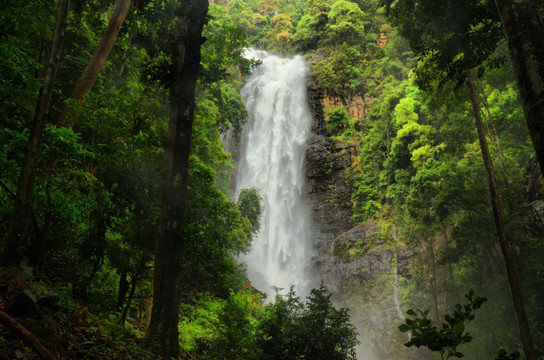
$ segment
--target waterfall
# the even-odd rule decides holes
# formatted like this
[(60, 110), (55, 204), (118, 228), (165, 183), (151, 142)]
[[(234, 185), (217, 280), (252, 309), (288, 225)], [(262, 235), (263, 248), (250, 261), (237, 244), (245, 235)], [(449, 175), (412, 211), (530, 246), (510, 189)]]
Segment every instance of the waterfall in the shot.
[(397, 236), (396, 227), (392, 227), (391, 232), (394, 240), (397, 245), (395, 252), (394, 259), (394, 302), (397, 314), (402, 321), (406, 321), (402, 311), (401, 304), (399, 286), (398, 266), (399, 248), (399, 244)]
[(311, 130), (312, 117), (307, 103), (306, 86), (308, 67), (302, 58), (298, 56), (292, 59), (283, 59), (261, 51), (248, 49), (245, 57), (261, 60), (262, 64), (253, 70), (253, 74), (247, 80), (241, 92), (250, 116), (242, 134), (240, 158), (236, 180), (236, 196), (244, 188), (258, 188), (263, 198), (263, 209), (260, 232), (254, 238), (250, 252), (239, 259), (247, 265), (248, 275), (252, 283), (257, 289), (270, 294), (273, 287), (283, 288), (285, 293), (293, 284), (298, 296), (306, 296), (313, 284), (310, 268), (310, 262), (313, 252), (309, 234), (311, 229), (310, 208), (303, 200), (302, 195), (305, 176), (303, 166), (307, 143)]

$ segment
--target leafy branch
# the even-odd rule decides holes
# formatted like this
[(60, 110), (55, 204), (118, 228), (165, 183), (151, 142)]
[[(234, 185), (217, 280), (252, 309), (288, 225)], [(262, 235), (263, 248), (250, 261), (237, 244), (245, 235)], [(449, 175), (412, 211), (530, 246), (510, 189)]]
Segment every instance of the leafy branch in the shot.
[[(465, 321), (471, 322), (475, 317), (474, 311), (480, 308), (488, 299), (478, 296), (474, 296), (474, 291), (471, 289), (465, 296), (468, 301), (465, 305), (456, 304), (455, 309), (452, 315), (446, 314), (440, 330), (434, 325), (433, 320), (428, 318), (429, 311), (413, 310), (411, 309), (407, 311), (408, 316), (403, 324), (398, 327), (402, 333), (410, 332), (410, 340), (403, 345), (409, 347), (414, 346), (419, 347), (423, 346), (433, 351), (440, 353), (442, 360), (456, 357), (461, 358), (465, 356), (463, 353), (457, 350), (458, 346), (469, 342), (473, 339), (470, 333), (466, 332)], [(520, 358), (520, 354), (517, 350), (509, 354), (505, 349), (500, 348), (495, 360), (516, 360)]]

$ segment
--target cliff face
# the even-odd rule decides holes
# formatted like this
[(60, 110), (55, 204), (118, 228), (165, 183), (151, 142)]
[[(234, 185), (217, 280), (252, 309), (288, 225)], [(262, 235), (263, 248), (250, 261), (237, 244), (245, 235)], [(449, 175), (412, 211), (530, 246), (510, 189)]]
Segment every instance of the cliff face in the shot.
[[(395, 359), (395, 354), (406, 340), (404, 335), (397, 330), (397, 326), (402, 322), (401, 299), (398, 289), (399, 274), (405, 277), (410, 277), (409, 265), (416, 254), (396, 247), (391, 229), (384, 229), (378, 224), (372, 221), (354, 226), (351, 220), (352, 212), (351, 194), (353, 189), (346, 177), (357, 149), (342, 143), (334, 141), (327, 136), (323, 108), (324, 93), (311, 85), (308, 89), (311, 109), (314, 117), (313, 135), (310, 141), (306, 155), (306, 174), (307, 178), (306, 195), (312, 207), (313, 217), (313, 236), (317, 254), (314, 263), (315, 272), (329, 290), (334, 293), (333, 298), (337, 306), (348, 307), (354, 324), (360, 333), (362, 344), (359, 350), (359, 357), (369, 360), (384, 359)], [(403, 358), (406, 359), (407, 351), (403, 348)]]
[(313, 133), (306, 154), (306, 174), (307, 178), (305, 191), (311, 204), (314, 223), (313, 234), (319, 254), (326, 253), (330, 243), (341, 233), (351, 228), (351, 186), (346, 180), (346, 171), (351, 166), (353, 149), (342, 143), (335, 142), (326, 135), (325, 119), (322, 107), (323, 92), (319, 88), (309, 87), (310, 108), (314, 117)]

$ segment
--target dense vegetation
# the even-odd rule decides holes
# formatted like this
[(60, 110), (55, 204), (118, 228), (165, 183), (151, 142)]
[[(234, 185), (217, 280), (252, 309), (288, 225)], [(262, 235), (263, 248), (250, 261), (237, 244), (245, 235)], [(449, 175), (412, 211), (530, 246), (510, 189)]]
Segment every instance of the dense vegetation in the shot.
[[(315, 289), (305, 304), (291, 292), (264, 306), (259, 292), (253, 289), (234, 257), (248, 250), (259, 225), (259, 192), (253, 188), (242, 192), (239, 199), (229, 199), (228, 184), (233, 167), (231, 155), (224, 151), (219, 135), (230, 129), (239, 136), (247, 114), (238, 91), (246, 74), (256, 65), (242, 57), (243, 47), (252, 46), (283, 55), (304, 54), (312, 68), (312, 79), (336, 105), (327, 109), (327, 130), (333, 139), (352, 145), (354, 160), (349, 171), (353, 226), (374, 219), (386, 229), (387, 246), (420, 249), (407, 277), (400, 279), (404, 308), (428, 308), (435, 323), (461, 300), (469, 287), (488, 298), (471, 325), (474, 338), (462, 351), (468, 359), (494, 358), (500, 345), (512, 351), (521, 347), (493, 217), (486, 172), (473, 119), (474, 105), (464, 84), (468, 70), (474, 70), (475, 91), (496, 176), (505, 233), (513, 253), (535, 348), (544, 352), (544, 300), (543, 285), (544, 222), (531, 203), (543, 194), (526, 191), (540, 181), (529, 176), (537, 166), (505, 40), (491, 1), (451, 9), (451, 0), (417, 13), (383, 0), (235, 0), (210, 3), (203, 37), (201, 66), (194, 96), (196, 100), (183, 217), (179, 283), (181, 356), (205, 359), (353, 359), (356, 340), (346, 309), (335, 309), (325, 288)], [(40, 338), (51, 351), (67, 358), (152, 358), (139, 342), (150, 319), (155, 240), (161, 217), (161, 175), (173, 84), (172, 68), (180, 27), (173, 16), (184, 16), (178, 1), (140, 0), (131, 3), (112, 48), (92, 87), (83, 96), (74, 92), (118, 5), (129, 1), (86, 0), (71, 3), (50, 101), (44, 119), (43, 141), (33, 170), (32, 220), (27, 227), (31, 241), (14, 248), (25, 260), (15, 273), (3, 267), (0, 295), (2, 307), (16, 317), (42, 316), (51, 292), (61, 295), (53, 302), (55, 317), (46, 324), (25, 323), (36, 335), (52, 327), (69, 329), (54, 339)], [(7, 0), (0, 10), (0, 147), (0, 234), (9, 232), (16, 191), (43, 81), (49, 71), (57, 9), (66, 1)], [(16, 350), (31, 358), (6, 330), (0, 336), (0, 354), (11, 358)], [(388, 358), (408, 358), (401, 341), (392, 345)], [(17, 310), (24, 294), (38, 302)], [(362, 112), (355, 115), (348, 110), (353, 101), (362, 103)], [(351, 293), (371, 294), (373, 290), (354, 287)], [(2, 236), (2, 252), (11, 242)]]

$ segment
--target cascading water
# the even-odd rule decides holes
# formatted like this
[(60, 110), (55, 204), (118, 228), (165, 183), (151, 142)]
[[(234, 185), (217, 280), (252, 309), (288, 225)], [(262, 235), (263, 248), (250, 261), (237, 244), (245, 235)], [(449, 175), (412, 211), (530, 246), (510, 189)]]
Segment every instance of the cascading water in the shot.
[(394, 273), (394, 301), (397, 314), (402, 321), (404, 321), (405, 320), (401, 306), (400, 299), (399, 283), (398, 268), (397, 259), (395, 256)]
[(310, 260), (313, 254), (310, 238), (310, 209), (302, 199), (304, 179), (303, 165), (307, 142), (310, 135), (312, 119), (307, 103), (306, 86), (308, 67), (302, 58), (284, 59), (269, 54), (263, 51), (248, 49), (245, 57), (261, 60), (262, 64), (255, 69), (243, 88), (241, 93), (249, 113), (249, 118), (243, 132), (239, 165), (236, 180), (236, 194), (247, 188), (257, 188), (261, 191), (263, 209), (260, 231), (253, 241), (251, 251), (239, 259), (247, 264), (248, 276), (256, 288), (264, 292), (270, 292), (271, 287), (279, 287), (288, 290), (293, 284), (298, 295), (305, 297), (313, 285)]

